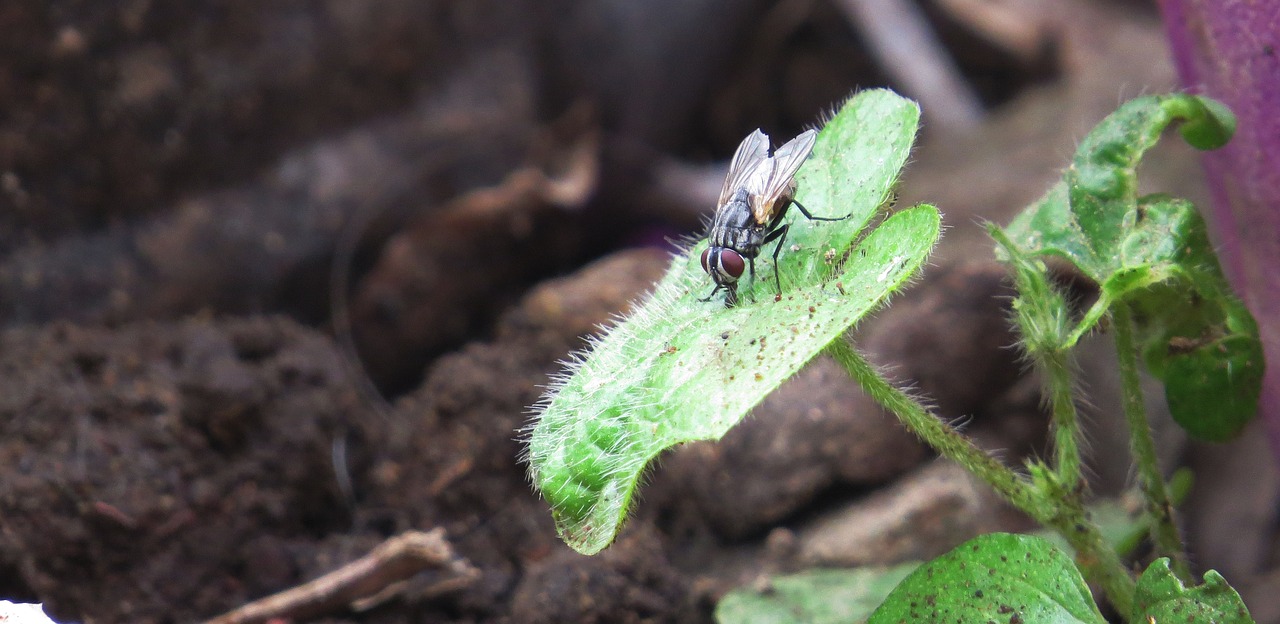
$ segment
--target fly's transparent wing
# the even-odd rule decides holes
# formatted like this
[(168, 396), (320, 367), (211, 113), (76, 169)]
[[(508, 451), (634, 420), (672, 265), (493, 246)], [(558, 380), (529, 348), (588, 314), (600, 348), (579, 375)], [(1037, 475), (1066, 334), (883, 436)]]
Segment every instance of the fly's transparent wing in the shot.
[(737, 149), (732, 159), (725, 182), (719, 197), (717, 208), (727, 203), (737, 189), (746, 185), (751, 177), (761, 164), (769, 161), (769, 138), (761, 130), (757, 129), (744, 139)]
[(789, 170), (791, 175), (798, 171), (800, 164), (812, 152), (816, 139), (817, 134), (816, 130), (810, 129), (803, 132), (774, 151), (772, 156), (779, 164), (779, 168)]
[(811, 129), (805, 131), (777, 149), (769, 160), (769, 166), (760, 168), (757, 178), (752, 181), (751, 209), (756, 222), (762, 224), (768, 223), (772, 218), (781, 197), (790, 191), (794, 176), (813, 149), (817, 132)]

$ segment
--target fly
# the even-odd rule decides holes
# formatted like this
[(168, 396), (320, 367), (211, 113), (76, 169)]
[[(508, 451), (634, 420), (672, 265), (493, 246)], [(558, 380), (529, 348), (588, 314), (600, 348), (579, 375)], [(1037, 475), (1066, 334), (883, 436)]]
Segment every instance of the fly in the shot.
[(838, 221), (849, 217), (828, 218), (815, 217), (793, 198), (797, 187), (794, 176), (813, 149), (816, 137), (815, 130), (807, 130), (770, 153), (769, 137), (757, 129), (743, 140), (733, 156), (726, 179), (718, 200), (717, 209), (707, 235), (709, 246), (701, 254), (701, 266), (715, 281), (715, 288), (703, 301), (708, 301), (723, 288), (726, 292), (725, 305), (729, 308), (737, 303), (737, 282), (748, 267), (753, 281), (755, 277), (754, 261), (764, 245), (777, 240), (773, 253), (775, 280), (779, 299), (781, 291), (777, 259), (790, 225), (782, 222), (789, 207), (794, 204), (807, 219), (818, 221)]

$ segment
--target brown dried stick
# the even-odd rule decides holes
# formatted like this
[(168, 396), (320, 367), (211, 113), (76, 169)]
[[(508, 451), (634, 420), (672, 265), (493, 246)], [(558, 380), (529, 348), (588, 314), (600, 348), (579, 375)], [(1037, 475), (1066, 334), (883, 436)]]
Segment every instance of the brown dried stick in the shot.
[(205, 624), (255, 624), (278, 618), (296, 621), (308, 619), (337, 610), (381, 593), (389, 587), (413, 576), (422, 570), (433, 567), (444, 567), (456, 575), (446, 583), (454, 588), (473, 581), (480, 573), (465, 560), (457, 557), (444, 537), (444, 529), (438, 528), (428, 532), (412, 531), (388, 539), (365, 556), (315, 580), (242, 606), (206, 622)]

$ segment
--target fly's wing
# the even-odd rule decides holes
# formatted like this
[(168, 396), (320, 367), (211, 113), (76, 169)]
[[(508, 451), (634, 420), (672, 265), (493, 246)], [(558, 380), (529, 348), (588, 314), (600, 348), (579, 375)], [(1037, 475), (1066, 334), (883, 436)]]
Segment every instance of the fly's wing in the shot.
[(725, 182), (719, 197), (717, 208), (727, 203), (737, 189), (745, 186), (760, 165), (769, 161), (769, 138), (761, 130), (757, 129), (745, 138), (737, 149), (732, 159)]
[(778, 206), (779, 199), (790, 191), (794, 176), (813, 149), (816, 138), (816, 131), (811, 129), (802, 133), (776, 150), (770, 159), (770, 167), (762, 167), (758, 177), (752, 184), (751, 208), (756, 222), (762, 224), (770, 223)]

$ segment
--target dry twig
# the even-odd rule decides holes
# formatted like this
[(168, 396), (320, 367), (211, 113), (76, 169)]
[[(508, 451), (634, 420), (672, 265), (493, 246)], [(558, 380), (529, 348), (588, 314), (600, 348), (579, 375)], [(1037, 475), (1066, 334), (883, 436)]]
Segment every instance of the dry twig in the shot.
[[(428, 532), (412, 531), (388, 539), (365, 556), (315, 580), (250, 603), (210, 620), (205, 624), (254, 624), (276, 619), (296, 621), (304, 620), (354, 605), (368, 604), (370, 598), (383, 598), (387, 589), (397, 587), (407, 579), (428, 568), (441, 567), (453, 573), (453, 577), (440, 583), (450, 591), (466, 586), (479, 577), (479, 571), (457, 556), (444, 538), (444, 529), (438, 528)], [(427, 595), (437, 595), (442, 592), (428, 588)]]

